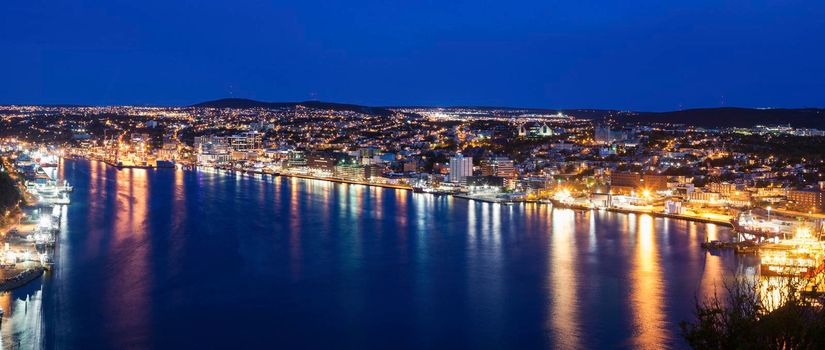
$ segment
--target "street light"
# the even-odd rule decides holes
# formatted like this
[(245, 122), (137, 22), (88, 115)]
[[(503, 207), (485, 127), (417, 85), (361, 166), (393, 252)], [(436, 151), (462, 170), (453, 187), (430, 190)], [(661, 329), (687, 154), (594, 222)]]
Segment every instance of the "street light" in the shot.
[(771, 221), (770, 213), (771, 213), (772, 208), (773, 207), (769, 206), (765, 209), (767, 209), (768, 215), (768, 220)]

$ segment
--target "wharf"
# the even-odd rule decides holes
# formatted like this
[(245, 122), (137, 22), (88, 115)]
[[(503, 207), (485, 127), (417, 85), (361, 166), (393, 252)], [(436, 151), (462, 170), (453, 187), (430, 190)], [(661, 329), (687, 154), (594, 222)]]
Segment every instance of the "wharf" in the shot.
[[(59, 224), (62, 219), (62, 211), (58, 207), (69, 203), (57, 203), (46, 200), (39, 200), (32, 195), (17, 217), (18, 223), (10, 225), (7, 232), (4, 227), (1, 241), (5, 246), (5, 250), (1, 253), (3, 262), (0, 266), (0, 292), (19, 288), (43, 276), (44, 272), (53, 266), (53, 259), (59, 238)], [(66, 186), (56, 187), (56, 181), (49, 179), (51, 188), (57, 190), (67, 196), (66, 192), (70, 192), (71, 188)], [(30, 195), (29, 189), (21, 186), (21, 193)], [(13, 167), (6, 168), (15, 171)]]
[[(348, 180), (339, 178), (325, 177), (319, 177), (308, 175), (289, 173), (279, 173), (254, 170), (245, 170), (226, 168), (212, 168), (222, 170), (242, 173), (288, 177), (312, 180), (329, 181), (339, 183), (379, 187), (411, 191), (413, 190), (412, 186), (406, 185), (386, 184), (361, 181)], [(609, 207), (604, 209), (608, 211), (629, 214), (647, 214), (656, 217), (668, 218), (720, 225), (729, 227), (733, 226), (728, 218), (720, 219), (699, 216), (661, 213), (647, 210), (641, 210)], [(453, 197), (470, 200), (474, 200), (491, 203), (506, 204), (516, 203), (519, 202), (486, 196), (474, 196), (466, 194), (455, 194), (454, 192)], [(565, 204), (551, 199), (552, 207), (579, 210), (592, 210), (597, 208), (572, 204)], [(109, 162), (103, 161), (110, 165), (117, 166)]]
[(474, 200), (483, 202), (499, 204), (512, 204), (513, 202), (509, 200), (488, 196), (476, 196), (468, 194), (451, 194), (455, 197), (470, 200)]
[(620, 208), (614, 207), (596, 208), (582, 205), (570, 204), (566, 204), (552, 199), (551, 202), (555, 208), (561, 208), (579, 210), (593, 210), (602, 209), (607, 211), (628, 214), (647, 214), (655, 217), (668, 218), (691, 221), (710, 224), (714, 224), (729, 227), (733, 227), (733, 225), (728, 218), (720, 218), (718, 219), (692, 215), (670, 214), (648, 210)]
[(152, 165), (139, 165), (135, 164), (133, 165), (117, 164), (110, 161), (102, 160), (105, 164), (112, 166), (118, 169), (155, 169), (159, 167)]
[(314, 180), (328, 181), (333, 182), (339, 183), (350, 184), (379, 187), (395, 189), (412, 191), (412, 187), (407, 185), (402, 185), (386, 184), (367, 182), (348, 180), (336, 178), (318, 177), (313, 176), (296, 174), (281, 173), (277, 176), (291, 177)]
[(408, 185), (404, 185), (386, 184), (363, 181), (348, 180), (339, 178), (325, 177), (319, 177), (308, 175), (289, 173), (280, 173), (251, 170), (245, 170), (226, 168), (220, 168), (208, 167), (213, 169), (217, 169), (245, 174), (250, 174), (267, 175), (285, 177), (290, 177), (311, 180), (315, 180), (339, 183), (388, 188), (402, 190), (412, 191), (412, 187)]

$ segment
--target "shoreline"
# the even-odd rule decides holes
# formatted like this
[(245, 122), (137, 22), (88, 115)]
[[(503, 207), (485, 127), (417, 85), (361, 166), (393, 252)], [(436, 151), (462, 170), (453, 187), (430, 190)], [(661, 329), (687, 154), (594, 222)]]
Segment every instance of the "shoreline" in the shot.
[(720, 220), (709, 218), (676, 214), (670, 214), (650, 211), (629, 209), (611, 207), (605, 208), (593, 208), (582, 206), (561, 204), (553, 202), (553, 206), (560, 208), (584, 211), (593, 210), (602, 210), (619, 213), (628, 214), (646, 214), (655, 217), (668, 218), (702, 223), (719, 225), (733, 228), (733, 225), (730, 221)]
[[(647, 214), (656, 217), (666, 218), (689, 221), (707, 224), (713, 224), (733, 228), (733, 224), (728, 221), (692, 216), (654, 212), (639, 210), (616, 208), (604, 208), (605, 211), (627, 214)], [(307, 175), (276, 173), (271, 173), (252, 171), (226, 170), (235, 172), (277, 176), (292, 177), (311, 180), (327, 181), (336, 183), (355, 184), (405, 190), (412, 191), (412, 187), (397, 185), (379, 184), (353, 181), (331, 178), (320, 178)], [(452, 197), (467, 200), (478, 201), (488, 203), (505, 205), (523, 203), (535, 203), (545, 205), (550, 204), (552, 208), (579, 210), (579, 211), (596, 210), (600, 209), (580, 206), (558, 204), (553, 201), (547, 203), (536, 201), (516, 201), (494, 200), (486, 198), (475, 197), (465, 194), (448, 194)]]
[(607, 211), (630, 214), (648, 214), (655, 217), (669, 218), (681, 220), (692, 221), (707, 224), (713, 224), (733, 228), (733, 224), (729, 221), (717, 220), (709, 218), (698, 217), (692, 216), (688, 216), (676, 214), (670, 214), (654, 212), (638, 211), (624, 209), (618, 208), (606, 208)]
[[(579, 211), (598, 210), (627, 214), (646, 214), (656, 217), (666, 218), (689, 221), (707, 224), (714, 224), (732, 228), (734, 227), (729, 221), (700, 217), (675, 214), (670, 214), (640, 210), (627, 209), (621, 208), (604, 208), (600, 209), (574, 205), (566, 205), (552, 201), (548, 203), (537, 201), (519, 201), (511, 202), (502, 200), (498, 201), (482, 198), (478, 198), (463, 194), (448, 194), (455, 198), (478, 201), (488, 203), (505, 205), (510, 204), (525, 203), (550, 204), (552, 208), (579, 210)], [(272, 173), (260, 171), (226, 169), (214, 167), (200, 166), (192, 166), (193, 169), (202, 168), (226, 171), (235, 173), (278, 176), (303, 179), (308, 180), (316, 180), (337, 183), (370, 186), (400, 190), (413, 191), (412, 186), (372, 183), (333, 178), (324, 178), (307, 175), (283, 173)], [(119, 167), (109, 162), (85, 157), (81, 157), (84, 159), (102, 162), (117, 169), (125, 169), (128, 167)], [(142, 169), (162, 169), (164, 168), (146, 167)]]
[[(268, 175), (275, 176), (292, 177), (311, 180), (316, 180), (348, 184), (370, 186), (412, 191), (412, 186), (375, 183), (333, 178), (324, 178), (307, 175), (283, 173), (272, 173), (260, 171), (227, 169), (217, 167), (199, 166), (191, 166), (193, 169), (202, 168), (226, 171), (235, 173), (246, 174)], [(108, 161), (80, 156), (75, 156), (87, 160), (101, 162), (117, 169), (147, 169), (151, 170), (164, 169), (174, 169), (174, 166), (164, 166), (160, 167), (156, 166), (141, 166), (137, 165), (133, 166), (119, 166)], [(73, 160), (73, 158), (65, 158), (68, 159)]]
[(412, 186), (385, 184), (365, 182), (333, 178), (325, 178), (317, 177), (306, 175), (294, 174), (276, 173), (272, 173), (258, 172), (252, 171), (247, 173), (267, 175), (289, 177), (311, 180), (315, 180), (326, 181), (336, 183), (370, 186), (394, 189), (401, 190), (412, 191)]
[(267, 175), (275, 177), (282, 177), (297, 178), (309, 180), (316, 180), (337, 183), (358, 185), (378, 187), (410, 191), (414, 190), (411, 186), (375, 183), (342, 179), (334, 178), (317, 177), (308, 175), (285, 173), (271, 173), (262, 171), (226, 169), (214, 167), (200, 166), (191, 166), (194, 168), (201, 168), (221, 170), (235, 173), (244, 174)]

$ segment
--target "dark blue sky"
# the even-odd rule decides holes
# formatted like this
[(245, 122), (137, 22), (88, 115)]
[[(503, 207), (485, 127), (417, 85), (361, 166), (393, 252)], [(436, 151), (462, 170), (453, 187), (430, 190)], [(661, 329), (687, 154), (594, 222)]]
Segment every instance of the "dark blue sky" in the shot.
[(498, 105), (561, 108), (585, 107), (654, 110), (723, 106), (825, 107), (825, 1), (762, 0), (740, 1), (445, 1), (367, 1), (139, 0), (7, 0), (0, 5), (0, 103), (159, 104), (187, 104), (230, 96), (275, 101), (315, 99), (376, 105)]

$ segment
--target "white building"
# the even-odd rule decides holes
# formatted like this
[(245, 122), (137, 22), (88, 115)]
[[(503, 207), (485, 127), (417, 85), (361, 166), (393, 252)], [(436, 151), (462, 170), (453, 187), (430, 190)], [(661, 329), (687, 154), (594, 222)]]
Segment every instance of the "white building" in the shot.
[(545, 123), (529, 122), (519, 125), (517, 130), (520, 137), (544, 137), (553, 136), (553, 130)]
[(467, 177), (473, 175), (473, 168), (472, 157), (465, 157), (459, 153), (457, 156), (451, 157), (449, 162), (450, 170), (450, 182), (459, 183), (465, 183)]
[(236, 151), (259, 151), (262, 147), (262, 134), (255, 131), (251, 131), (236, 135), (229, 136), (227, 137), (229, 145)]

